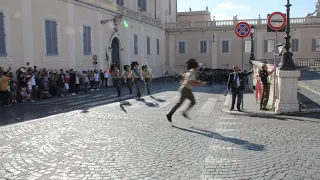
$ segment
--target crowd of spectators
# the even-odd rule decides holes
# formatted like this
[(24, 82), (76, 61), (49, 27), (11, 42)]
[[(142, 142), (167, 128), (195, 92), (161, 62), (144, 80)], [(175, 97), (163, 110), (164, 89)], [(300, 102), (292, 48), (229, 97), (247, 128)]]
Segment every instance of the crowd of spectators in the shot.
[(71, 69), (67, 70), (60, 69), (59, 71), (55, 70), (45, 69), (47, 68), (39, 69), (38, 70), (37, 66), (31, 67), (28, 62), (25, 67), (20, 68), (13, 73), (11, 68), (6, 70), (0, 67), (0, 102), (2, 101), (6, 107), (7, 106), (13, 103), (17, 103), (32, 102), (44, 99), (48, 99), (54, 97), (60, 97), (79, 94), (80, 93), (87, 93), (89, 89), (90, 91), (97, 90), (103, 85), (108, 86), (108, 72), (103, 72), (102, 70), (86, 71), (79, 72), (75, 70)]

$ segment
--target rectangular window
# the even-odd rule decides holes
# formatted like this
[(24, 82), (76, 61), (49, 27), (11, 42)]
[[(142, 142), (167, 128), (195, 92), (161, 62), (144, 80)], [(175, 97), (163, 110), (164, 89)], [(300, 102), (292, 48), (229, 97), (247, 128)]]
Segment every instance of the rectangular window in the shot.
[(320, 52), (320, 39), (312, 39), (312, 51), (315, 52)]
[(183, 42), (179, 42), (179, 54), (185, 54), (185, 42), (181, 41)]
[(265, 40), (264, 43), (264, 52), (266, 53), (270, 52), (274, 52), (275, 44), (275, 40), (273, 39), (268, 39), (270, 40)]
[(116, 0), (116, 2), (118, 5), (123, 6), (124, 4), (124, 0)]
[(150, 55), (150, 39), (151, 38), (147, 37), (147, 55)]
[(138, 0), (138, 10), (140, 10), (142, 12), (146, 12), (147, 10), (147, 4), (146, 0)]
[(200, 53), (207, 53), (207, 41), (200, 41)]
[(91, 49), (91, 27), (87, 26), (83, 26), (83, 41), (84, 55), (90, 55), (92, 54)]
[(171, 14), (171, 0), (169, 0), (169, 9), (168, 10), (170, 16)]
[(299, 52), (299, 39), (291, 39), (291, 51), (294, 52)]
[(57, 27), (57, 22), (52, 20), (45, 20), (45, 29), (46, 47), (46, 55), (49, 56), (57, 56), (58, 54), (58, 44)]
[(134, 54), (137, 55), (138, 55), (138, 46), (139, 48), (138, 41), (138, 36), (136, 35), (134, 35)]
[(227, 40), (223, 40), (222, 43), (222, 53), (229, 53), (229, 41)]
[(4, 15), (1, 11), (0, 14), (0, 57), (5, 57), (7, 56), (6, 47), (6, 37), (4, 23)]
[(157, 55), (160, 55), (160, 42), (158, 38), (157, 41)]
[(251, 40), (245, 40), (244, 43), (244, 52), (247, 53), (251, 53)]

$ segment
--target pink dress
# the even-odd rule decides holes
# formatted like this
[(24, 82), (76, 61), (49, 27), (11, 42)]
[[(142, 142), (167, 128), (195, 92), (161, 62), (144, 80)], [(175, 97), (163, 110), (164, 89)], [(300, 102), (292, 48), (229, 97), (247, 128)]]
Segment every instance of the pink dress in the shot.
[(262, 87), (263, 89), (262, 83), (260, 79), (261, 78), (257, 79), (257, 81), (255, 85), (255, 97), (257, 102), (258, 100), (258, 95), (260, 100), (262, 96)]

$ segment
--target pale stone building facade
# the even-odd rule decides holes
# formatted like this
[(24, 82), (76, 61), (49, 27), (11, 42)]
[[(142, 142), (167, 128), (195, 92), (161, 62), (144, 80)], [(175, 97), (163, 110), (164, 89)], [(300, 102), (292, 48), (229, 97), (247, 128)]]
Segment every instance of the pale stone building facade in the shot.
[[(82, 0), (0, 0), (0, 66), (5, 68), (9, 66), (15, 69), (25, 65), (26, 62), (30, 62), (31, 66), (37, 65), (39, 68), (58, 69), (62, 68), (67, 69), (71, 68), (80, 70), (87, 69), (94, 69), (93, 60), (93, 55), (97, 55), (97, 63), (96, 68), (104, 70), (109, 62), (115, 62), (122, 67), (123, 65), (131, 63), (131, 61), (138, 61), (142, 64), (146, 64), (151, 67), (155, 77), (163, 75), (166, 69), (165, 64), (166, 45), (164, 24), (167, 22), (175, 22), (177, 3), (173, 0)], [(101, 20), (111, 20), (105, 24), (101, 24)], [(106, 61), (106, 53), (108, 54), (110, 60)]]
[[(177, 0), (0, 0), (0, 66), (5, 68), (10, 66), (16, 69), (22, 66), (27, 62), (40, 68), (91, 70), (95, 68), (105, 70), (111, 62), (117, 63), (120, 67), (133, 61), (137, 61), (143, 64), (147, 64), (152, 70), (155, 77), (163, 76), (167, 70), (172, 73), (185, 71), (185, 61), (192, 56), (200, 60), (205, 66), (215, 68), (231, 68), (233, 64), (242, 65), (241, 57), (242, 53), (241, 41), (234, 33), (234, 25), (240, 21), (236, 17), (232, 20), (218, 21), (212, 19), (209, 10), (184, 12), (177, 13)], [(292, 39), (294, 59), (312, 59), (311, 65), (319, 63), (320, 55), (320, 8), (318, 4), (316, 11), (307, 17), (291, 19), (292, 25)], [(255, 59), (273, 59), (274, 39), (274, 33), (266, 32), (266, 19), (259, 18), (246, 20), (245, 21), (255, 26), (254, 45)], [(249, 68), (249, 56), (251, 47), (250, 38), (245, 38), (244, 43), (244, 61), (243, 65), (245, 69)], [(283, 42), (283, 33), (278, 34), (278, 43)], [(97, 55), (97, 66), (93, 65), (93, 55)]]

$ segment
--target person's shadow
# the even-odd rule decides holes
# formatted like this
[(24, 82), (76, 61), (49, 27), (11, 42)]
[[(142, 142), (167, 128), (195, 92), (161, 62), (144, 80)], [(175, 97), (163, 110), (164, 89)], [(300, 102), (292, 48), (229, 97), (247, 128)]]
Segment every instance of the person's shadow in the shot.
[(132, 106), (132, 104), (130, 102), (126, 101), (121, 101), (120, 103), (120, 107), (123, 112), (127, 113), (126, 108), (125, 110), (125, 106)]
[(150, 97), (158, 102), (166, 102), (166, 100), (165, 99), (155, 98), (154, 96), (150, 96)]
[(229, 137), (222, 136), (221, 134), (214, 132), (204, 130), (192, 127), (190, 128), (195, 130), (192, 130), (178, 127), (173, 125), (172, 127), (180, 130), (197, 134), (205, 136), (205, 137), (212, 138), (235, 144), (238, 145), (244, 149), (250, 150), (253, 151), (263, 151), (265, 150), (264, 145), (259, 144), (251, 143), (248, 141), (240, 139)]
[(153, 107), (159, 107), (159, 104), (157, 103), (148, 102), (144, 99), (143, 98), (139, 100), (142, 102), (149, 107), (155, 108)]

